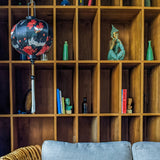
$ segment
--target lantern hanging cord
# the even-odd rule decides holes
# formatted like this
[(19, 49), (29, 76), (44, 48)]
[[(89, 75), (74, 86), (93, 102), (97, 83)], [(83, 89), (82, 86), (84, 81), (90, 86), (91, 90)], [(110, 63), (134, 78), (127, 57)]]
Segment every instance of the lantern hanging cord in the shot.
[(34, 15), (36, 18), (36, 6), (35, 8), (36, 4), (34, 0), (30, 0), (30, 2), (28, 4), (28, 17), (29, 15), (29, 5), (34, 4)]

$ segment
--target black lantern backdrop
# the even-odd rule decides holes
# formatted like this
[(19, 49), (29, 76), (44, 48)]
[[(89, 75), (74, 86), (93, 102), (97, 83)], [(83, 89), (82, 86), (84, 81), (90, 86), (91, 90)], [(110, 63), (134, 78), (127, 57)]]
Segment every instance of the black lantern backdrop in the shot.
[(34, 16), (29, 16), (29, 5), (33, 3), (34, 3), (34, 7), (35, 5), (35, 2), (33, 1), (28, 3), (28, 15), (26, 18), (26, 19), (20, 21), (15, 25), (13, 27), (11, 31), (11, 38), (12, 46), (21, 54), (23, 54), (27, 56), (31, 61), (32, 66), (31, 69), (32, 72), (31, 77), (31, 82), (32, 100), (31, 113), (35, 113), (36, 109), (35, 108), (35, 88), (34, 62), (36, 60), (36, 56), (42, 55), (43, 54), (49, 50), (51, 45), (52, 45), (53, 35), (51, 29), (50, 31), (48, 25), (45, 21), (37, 19), (35, 16), (36, 12), (35, 11), (35, 7), (34, 8)]

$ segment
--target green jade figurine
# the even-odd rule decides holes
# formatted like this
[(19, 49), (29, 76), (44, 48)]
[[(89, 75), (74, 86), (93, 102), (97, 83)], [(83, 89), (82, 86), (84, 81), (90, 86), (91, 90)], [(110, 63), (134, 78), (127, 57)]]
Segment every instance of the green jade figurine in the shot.
[(66, 112), (66, 114), (72, 114), (72, 106), (70, 104), (70, 98), (65, 98)]
[(125, 52), (124, 47), (120, 39), (118, 39), (119, 34), (119, 30), (117, 29), (112, 25), (111, 36), (112, 40), (110, 42), (110, 49), (108, 53), (108, 60), (123, 60), (125, 56)]

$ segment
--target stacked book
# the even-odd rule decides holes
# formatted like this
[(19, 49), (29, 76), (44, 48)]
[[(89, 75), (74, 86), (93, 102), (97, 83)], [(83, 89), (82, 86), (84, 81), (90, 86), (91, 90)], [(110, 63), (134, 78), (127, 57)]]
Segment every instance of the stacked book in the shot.
[(127, 89), (122, 89), (121, 96), (121, 112), (123, 113), (127, 113)]
[(57, 88), (57, 113), (60, 114), (65, 114), (65, 108), (64, 97), (62, 97), (62, 91), (61, 90)]

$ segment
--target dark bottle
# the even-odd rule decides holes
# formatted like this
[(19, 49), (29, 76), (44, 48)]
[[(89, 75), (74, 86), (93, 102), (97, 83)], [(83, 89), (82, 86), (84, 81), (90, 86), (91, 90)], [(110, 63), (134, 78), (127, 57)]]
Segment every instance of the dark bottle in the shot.
[(85, 97), (83, 98), (82, 107), (82, 113), (88, 113), (88, 106), (87, 101), (87, 97)]

